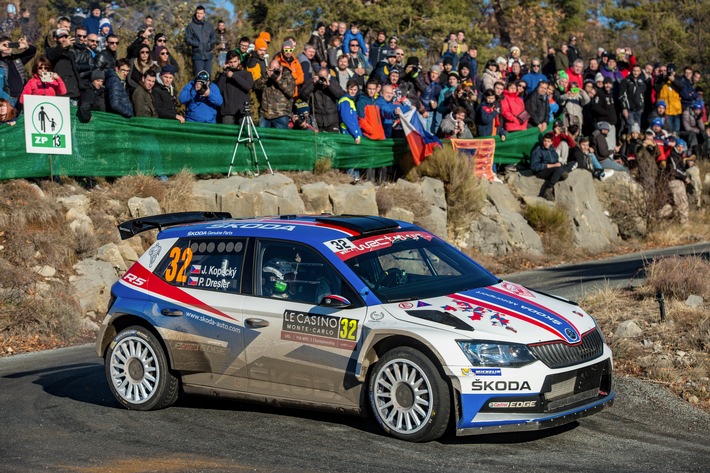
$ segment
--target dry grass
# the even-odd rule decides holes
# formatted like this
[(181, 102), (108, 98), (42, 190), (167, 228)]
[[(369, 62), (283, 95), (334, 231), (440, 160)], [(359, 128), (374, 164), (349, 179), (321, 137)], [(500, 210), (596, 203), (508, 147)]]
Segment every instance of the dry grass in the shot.
[(648, 284), (656, 292), (662, 292), (668, 297), (684, 300), (691, 294), (710, 297), (710, 263), (699, 256), (672, 256), (654, 260), (645, 266)]
[(547, 253), (559, 251), (560, 248), (570, 247), (569, 243), (571, 236), (571, 224), (567, 215), (562, 208), (545, 204), (531, 204), (525, 207), (523, 215), (533, 229), (541, 234), (544, 247)]
[(158, 200), (165, 212), (178, 212), (196, 210), (196, 200), (194, 196), (195, 176), (187, 170), (184, 170), (179, 173), (171, 177), (170, 180), (166, 183), (162, 201)]
[(348, 184), (352, 181), (352, 177), (336, 169), (330, 169), (319, 175), (309, 172), (294, 172), (292, 171), (280, 173), (293, 180), (299, 192), (303, 185), (321, 182), (332, 185), (337, 185)]
[(451, 235), (455, 235), (463, 229), (472, 216), (480, 212), (484, 205), (486, 200), (485, 192), (480, 181), (474, 174), (468, 158), (461, 154), (456, 153), (449, 145), (442, 148), (437, 148), (422, 164), (408, 172), (407, 179), (414, 180), (421, 176), (427, 176), (438, 179), (444, 183), (448, 209), (449, 230)]
[(323, 175), (332, 169), (332, 160), (326, 157), (322, 157), (315, 160), (313, 174), (319, 176)]
[[(667, 386), (683, 398), (706, 409), (710, 409), (710, 353), (710, 317), (705, 309), (694, 309), (686, 306), (682, 301), (671, 299), (666, 301), (666, 321), (661, 324), (658, 304), (655, 299), (655, 289), (650, 284), (639, 288), (615, 289), (607, 287), (598, 292), (585, 295), (580, 302), (581, 306), (595, 317), (614, 355), (614, 365), (617, 372), (648, 379)], [(632, 319), (643, 331), (642, 337), (634, 338), (622, 338), (615, 334), (620, 323)]]
[(430, 207), (424, 199), (421, 194), (413, 193), (406, 196), (406, 202), (403, 202), (403, 197), (400, 190), (391, 184), (380, 185), (376, 190), (376, 201), (380, 215), (384, 215), (389, 210), (396, 207), (404, 208), (410, 211), (414, 214), (414, 223), (417, 223), (420, 218), (430, 214)]

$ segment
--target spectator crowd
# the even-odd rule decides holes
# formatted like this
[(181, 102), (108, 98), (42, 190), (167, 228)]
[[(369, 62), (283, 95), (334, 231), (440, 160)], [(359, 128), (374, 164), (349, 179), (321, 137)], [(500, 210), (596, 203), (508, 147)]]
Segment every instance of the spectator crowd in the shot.
[[(544, 181), (540, 196), (554, 199), (554, 186), (576, 168), (585, 169), (601, 180), (616, 172), (640, 172), (642, 161), (653, 160), (652, 172), (664, 178), (682, 221), (688, 220), (687, 183), (700, 206), (700, 179), (696, 161), (709, 156), (707, 108), (700, 85), (702, 73), (690, 67), (656, 63), (641, 64), (629, 47), (608, 51), (600, 47), (592, 57), (583, 57), (575, 36), (539, 57), (512, 46), (507, 57), (487, 58), (479, 65), (477, 46), (467, 43), (465, 31), (452, 32), (442, 44), (438, 61), (426, 69), (417, 56), (406, 57), (397, 37), (382, 31), (361, 31), (359, 23), (318, 22), (306, 43), (300, 46), (292, 35), (281, 39), (275, 57), (268, 57), (270, 43), (277, 41), (268, 30), (253, 38), (242, 36), (234, 44), (223, 20), (211, 25), (202, 6), (196, 6), (183, 38), (191, 53), (192, 71), (181, 71), (165, 35), (156, 32), (152, 17), (145, 17), (143, 26), (134, 38), (118, 38), (107, 15), (98, 3), (90, 4), (87, 15), (59, 16), (50, 35), (42, 39), (29, 37), (30, 12), (11, 3), (0, 26), (0, 123), (13, 124), (27, 94), (69, 97), (81, 121), (91, 121), (92, 111), (192, 122), (239, 124), (247, 114), (254, 114), (260, 127), (349, 134), (355, 143), (404, 136), (400, 114), (415, 110), (426, 130), (442, 138), (511, 137), (516, 133), (536, 127), (542, 137), (530, 154), (530, 169)], [(119, 42), (129, 41), (126, 58), (117, 57)], [(174, 84), (178, 74), (189, 80), (179, 91)], [(10, 35), (19, 28), (23, 35), (14, 43)]]

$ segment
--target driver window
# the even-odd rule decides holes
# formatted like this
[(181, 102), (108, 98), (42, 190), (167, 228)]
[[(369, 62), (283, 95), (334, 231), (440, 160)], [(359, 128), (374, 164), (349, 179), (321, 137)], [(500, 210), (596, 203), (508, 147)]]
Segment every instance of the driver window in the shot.
[(341, 278), (324, 258), (313, 250), (305, 246), (291, 243), (270, 241), (261, 241), (259, 245), (258, 260), (258, 266), (260, 276), (257, 280), (256, 294), (275, 299), (281, 299), (310, 304), (317, 305), (326, 294), (341, 294), (343, 284)]

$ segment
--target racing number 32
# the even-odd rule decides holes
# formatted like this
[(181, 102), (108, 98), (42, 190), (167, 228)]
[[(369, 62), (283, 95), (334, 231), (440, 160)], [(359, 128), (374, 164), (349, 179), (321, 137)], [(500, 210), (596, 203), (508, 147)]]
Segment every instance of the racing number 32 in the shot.
[(358, 322), (356, 319), (341, 318), (340, 323), (341, 326), (339, 336), (340, 339), (349, 340), (356, 340), (356, 333)]
[(193, 254), (191, 249), (188, 247), (183, 250), (175, 246), (171, 251), (169, 255), (171, 259), (170, 263), (166, 269), (165, 274), (165, 281), (170, 282), (185, 283), (187, 279), (186, 272), (189, 265), (192, 259)]

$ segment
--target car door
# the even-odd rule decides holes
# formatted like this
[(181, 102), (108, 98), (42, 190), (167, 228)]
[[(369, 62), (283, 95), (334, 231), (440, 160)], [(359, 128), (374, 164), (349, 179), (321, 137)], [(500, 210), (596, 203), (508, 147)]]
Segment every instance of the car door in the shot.
[[(350, 286), (327, 260), (313, 248), (297, 243), (264, 239), (257, 242), (255, 249), (254, 295), (244, 300), (243, 311), (245, 329), (246, 359), (250, 393), (311, 403), (354, 406), (358, 403), (357, 389), (353, 374), (365, 311), (365, 307)], [(318, 305), (323, 296), (329, 294), (342, 295), (353, 304), (345, 309)]]
[(240, 292), (247, 240), (230, 238), (181, 238), (174, 243), (154, 272), (164, 283), (163, 298), (158, 301), (154, 312), (160, 315), (158, 329), (171, 353), (171, 358), (175, 369), (183, 372), (183, 383), (220, 387), (232, 390), (247, 391), (245, 364), (242, 312), (244, 297)]

